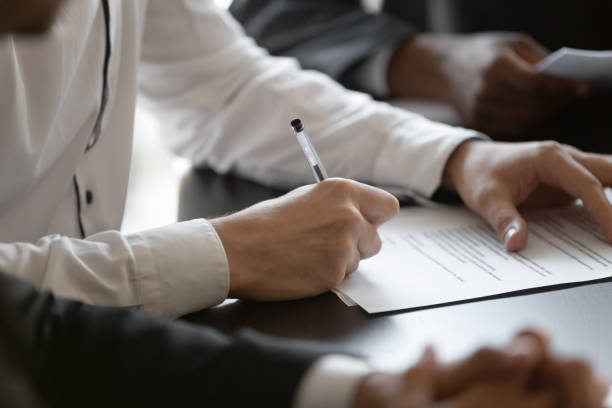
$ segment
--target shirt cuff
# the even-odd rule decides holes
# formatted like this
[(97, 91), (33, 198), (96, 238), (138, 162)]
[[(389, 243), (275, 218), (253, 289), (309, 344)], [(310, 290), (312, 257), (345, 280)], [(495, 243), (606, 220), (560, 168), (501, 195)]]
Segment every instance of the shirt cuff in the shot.
[(190, 221), (178, 223), (126, 236), (134, 255), (137, 286), (143, 311), (156, 315), (174, 318), (218, 304), (227, 297), (229, 290), (229, 266), (221, 241), (212, 225), (207, 220), (197, 219)]
[(380, 99), (385, 99), (390, 96), (390, 92), (387, 75), (388, 69), (391, 59), (397, 48), (397, 43), (392, 43), (382, 47), (379, 51), (368, 58), (353, 69), (353, 80), (358, 89), (362, 91), (370, 94)]
[(320, 359), (307, 371), (298, 387), (293, 408), (353, 408), (358, 385), (363, 378), (373, 371), (364, 361), (350, 357), (339, 355), (330, 355)]
[[(431, 197), (441, 184), (443, 173), (447, 162), (454, 151), (463, 143), (471, 139), (490, 140), (487, 136), (476, 131), (432, 122), (423, 117), (413, 119), (410, 125), (410, 130), (401, 125), (395, 127), (388, 138), (381, 147), (374, 166), (374, 183), (383, 186), (405, 188), (407, 192), (416, 193), (424, 197)], [(417, 156), (414, 151), (414, 145), (410, 139), (410, 135), (414, 133), (415, 128), (421, 128), (420, 143)], [(413, 162), (407, 158), (419, 161), (418, 166)], [(418, 121), (424, 121), (421, 127)]]

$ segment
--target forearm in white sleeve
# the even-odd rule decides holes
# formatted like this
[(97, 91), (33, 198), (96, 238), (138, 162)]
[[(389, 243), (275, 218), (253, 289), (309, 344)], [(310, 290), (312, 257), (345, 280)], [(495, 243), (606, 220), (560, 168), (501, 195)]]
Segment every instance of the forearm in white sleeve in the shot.
[(35, 244), (23, 243), (0, 243), (0, 270), (31, 282), (39, 290), (48, 290), (60, 297), (74, 299), (97, 305), (138, 308), (153, 314), (174, 318), (219, 303), (227, 296), (229, 285), (228, 265), (222, 245), (212, 225), (204, 220), (194, 220), (124, 236), (115, 230), (99, 233), (82, 240), (58, 236), (46, 236)]
[(231, 171), (265, 184), (289, 187), (312, 181), (312, 175), (291, 132), (289, 121), (296, 116), (302, 119), (318, 152), (330, 175), (385, 185), (395, 185), (429, 196), (438, 188), (447, 159), (458, 145), (467, 139), (482, 136), (473, 131), (434, 123), (418, 115), (374, 101), (367, 95), (346, 90), (323, 74), (302, 71), (293, 59), (271, 57), (244, 35), (237, 23), (211, 0), (196, 1), (184, 0), (150, 0), (144, 30), (140, 85), (143, 100), (156, 114), (167, 131), (169, 144), (180, 154), (188, 157), (196, 164), (209, 166), (222, 173)]

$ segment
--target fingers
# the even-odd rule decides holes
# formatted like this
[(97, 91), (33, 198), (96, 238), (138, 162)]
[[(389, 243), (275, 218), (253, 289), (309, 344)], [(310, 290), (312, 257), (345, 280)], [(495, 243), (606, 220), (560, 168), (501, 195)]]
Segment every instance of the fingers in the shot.
[(596, 376), (588, 365), (579, 361), (571, 361), (555, 360), (549, 359), (544, 364), (540, 374), (542, 378), (543, 386), (553, 387), (560, 392), (560, 396), (564, 406), (568, 408), (589, 407), (601, 407), (604, 400), (607, 395), (609, 387), (607, 383), (597, 376)]
[(477, 203), (475, 209), (489, 224), (493, 228), (508, 251), (513, 252), (521, 250), (526, 244), (528, 239), (528, 229), (525, 221), (518, 211), (511, 195), (509, 191), (503, 189), (501, 187), (492, 189), (488, 193), (484, 195), (481, 201)]
[(355, 203), (357, 207), (366, 219), (376, 227), (396, 216), (399, 211), (399, 202), (396, 197), (385, 191), (365, 184), (355, 182), (354, 195)]
[(350, 251), (347, 261), (346, 259), (346, 269), (344, 277), (345, 278), (352, 273), (356, 271), (359, 265), (361, 257), (361, 255), (358, 249), (354, 248)]
[(423, 353), (419, 362), (404, 374), (404, 381), (409, 382), (417, 381), (425, 383), (429, 386), (434, 381), (439, 367), (438, 366), (437, 358), (434, 350), (431, 346), (427, 346)]
[(583, 166), (590, 172), (605, 186), (612, 186), (612, 156), (606, 155), (583, 152), (572, 146), (563, 146), (575, 160)]
[(549, 336), (540, 331), (533, 329), (523, 330), (517, 334), (509, 345), (508, 350), (511, 355), (520, 357), (519, 363), (526, 369), (532, 369), (538, 365), (543, 361), (549, 350), (550, 342)]
[(365, 222), (363, 226), (363, 230), (360, 235), (357, 246), (361, 259), (365, 259), (373, 256), (379, 252), (381, 248), (382, 244), (381, 240), (378, 234), (376, 229), (371, 223)]
[(529, 376), (544, 359), (548, 351), (548, 338), (543, 334), (533, 330), (520, 332), (505, 350), (495, 350), (487, 348), (483, 348), (470, 357), (460, 362), (439, 369), (438, 381), (436, 385), (436, 395), (440, 398), (445, 398), (454, 395), (474, 383), (484, 381), (489, 381), (497, 379), (521, 379), (525, 381)]
[(516, 407), (529, 408), (550, 408), (558, 406), (556, 397), (554, 393), (548, 390), (540, 390), (531, 392), (515, 385), (486, 381), (471, 387), (448, 403), (443, 403), (435, 407), (472, 408), (488, 408), (492, 407), (503, 408), (512, 408)]
[(550, 98), (565, 98), (564, 103), (574, 98), (583, 87), (582, 83), (572, 80), (545, 75), (538, 72), (533, 64), (524, 59), (513, 49), (508, 49), (494, 64), (490, 72), (500, 80), (508, 83), (525, 94), (540, 99), (548, 100), (558, 105), (561, 101)]
[[(508, 135), (522, 134), (535, 124), (540, 123), (557, 115), (563, 109), (577, 98), (575, 82), (566, 79), (550, 77), (539, 73), (532, 62), (525, 59), (516, 48), (509, 47), (502, 53), (484, 73), (482, 87), (477, 96), (473, 108), (473, 113), (468, 119), (471, 124), (490, 133)], [(524, 54), (531, 53), (528, 58), (535, 59), (537, 52), (527, 48), (523, 45), (518, 48)]]
[[(295, 199), (299, 200), (303, 193), (308, 194), (312, 190), (317, 197), (315, 203), (321, 207), (317, 212), (329, 215), (333, 229), (338, 236), (335, 240), (335, 248), (333, 252), (336, 257), (335, 268), (333, 268), (340, 276), (345, 277), (356, 270), (361, 259), (369, 258), (379, 252), (382, 244), (376, 228), (381, 224), (396, 215), (399, 210), (398, 200), (390, 194), (382, 190), (347, 179), (332, 178), (310, 187), (302, 191), (296, 190), (292, 193)], [(336, 284), (336, 278), (331, 282)]]
[(399, 201), (392, 195), (383, 190), (364, 184), (354, 182), (354, 198), (356, 206), (365, 219), (360, 230), (357, 242), (357, 248), (360, 255), (360, 259), (365, 259), (373, 256), (380, 251), (382, 244), (376, 228), (398, 214), (399, 208)]
[(555, 143), (547, 143), (542, 145), (543, 151), (535, 162), (539, 179), (546, 184), (562, 189), (573, 197), (581, 199), (585, 208), (602, 229), (608, 240), (612, 242), (612, 208), (605, 195), (602, 184), (598, 178), (577, 161), (561, 146)]
[(533, 408), (558, 407), (558, 399), (555, 393), (551, 390), (542, 390), (531, 394), (529, 394), (524, 397), (523, 402), (525, 408)]
[(603, 377), (597, 376), (594, 381), (594, 382), (591, 394), (595, 406), (599, 407), (603, 406), (603, 403), (610, 392), (610, 385)]
[(521, 58), (531, 64), (535, 64), (545, 58), (549, 53), (547, 49), (528, 36), (522, 36), (513, 43), (513, 48)]

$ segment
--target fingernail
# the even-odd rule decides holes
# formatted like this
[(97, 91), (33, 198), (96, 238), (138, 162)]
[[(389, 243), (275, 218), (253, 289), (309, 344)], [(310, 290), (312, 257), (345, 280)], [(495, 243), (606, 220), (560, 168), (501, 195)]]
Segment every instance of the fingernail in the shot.
[(514, 364), (518, 366), (523, 366), (534, 360), (538, 359), (539, 349), (538, 343), (528, 336), (519, 336), (513, 340), (509, 348), (509, 354)]
[(507, 229), (506, 233), (504, 235), (504, 244), (507, 245), (510, 240), (518, 231), (518, 230), (516, 227), (512, 226), (511, 227)]

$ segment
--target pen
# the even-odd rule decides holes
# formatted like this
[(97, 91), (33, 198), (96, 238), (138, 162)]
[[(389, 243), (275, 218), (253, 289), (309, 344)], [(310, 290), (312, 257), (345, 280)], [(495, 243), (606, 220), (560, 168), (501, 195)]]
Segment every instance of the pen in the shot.
[(328, 177), (325, 169), (319, 157), (311, 143), (306, 133), (303, 125), (301, 119), (295, 119), (290, 122), (296, 138), (301, 147), (308, 162), (311, 167), (317, 183), (323, 181)]

